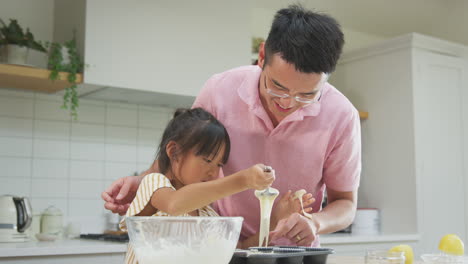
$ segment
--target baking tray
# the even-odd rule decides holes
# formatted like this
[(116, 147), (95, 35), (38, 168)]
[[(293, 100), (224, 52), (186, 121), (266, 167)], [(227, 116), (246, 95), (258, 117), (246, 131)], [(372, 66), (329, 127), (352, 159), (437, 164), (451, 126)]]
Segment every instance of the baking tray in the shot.
[(326, 264), (327, 258), (329, 254), (333, 254), (334, 250), (330, 248), (317, 248), (293, 246), (277, 246), (273, 247), (253, 247), (246, 250), (236, 250), (229, 264)]

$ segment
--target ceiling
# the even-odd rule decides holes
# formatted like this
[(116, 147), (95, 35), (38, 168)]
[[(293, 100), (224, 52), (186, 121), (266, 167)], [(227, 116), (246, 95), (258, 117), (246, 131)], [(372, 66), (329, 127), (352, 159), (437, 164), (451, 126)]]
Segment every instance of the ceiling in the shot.
[(468, 45), (468, 0), (303, 0), (299, 1), (277, 0), (254, 0), (253, 6), (259, 8), (264, 8), (277, 10), (290, 4), (299, 2), (305, 7), (310, 8), (330, 14), (338, 20), (343, 27), (352, 30), (385, 37), (392, 37), (412, 32), (418, 32), (424, 34), (433, 36)]

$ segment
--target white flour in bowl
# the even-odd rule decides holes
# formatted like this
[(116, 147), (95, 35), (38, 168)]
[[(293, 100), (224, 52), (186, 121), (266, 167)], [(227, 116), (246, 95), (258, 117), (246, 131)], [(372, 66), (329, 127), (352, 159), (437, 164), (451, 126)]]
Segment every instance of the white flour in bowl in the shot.
[[(189, 247), (185, 245), (172, 245), (164, 246), (158, 249), (154, 248), (149, 245), (145, 246), (134, 247), (134, 248), (139, 264), (151, 264), (155, 263), (162, 264), (168, 264), (181, 263), (189, 261), (192, 264), (227, 264), (231, 260), (236, 244), (229, 240), (223, 240), (219, 239), (208, 239), (202, 242), (197, 248)], [(164, 242), (160, 243), (164, 245)]]

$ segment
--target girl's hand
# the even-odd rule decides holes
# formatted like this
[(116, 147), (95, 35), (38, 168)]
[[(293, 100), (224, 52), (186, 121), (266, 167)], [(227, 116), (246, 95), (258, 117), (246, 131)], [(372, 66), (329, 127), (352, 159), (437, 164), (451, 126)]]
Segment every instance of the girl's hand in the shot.
[[(271, 226), (274, 228), (280, 220), (288, 217), (295, 213), (303, 214), (301, 204), (300, 202), (290, 190), (285, 194), (281, 198), (275, 205), (272, 212), (271, 219)], [(309, 206), (316, 202), (311, 193), (307, 193), (302, 196), (302, 199), (305, 213), (311, 213), (313, 209)]]
[(266, 172), (264, 171), (265, 167), (265, 165), (261, 164), (257, 164), (245, 170), (243, 174), (246, 180), (246, 182), (247, 188), (252, 189), (261, 190), (265, 189), (271, 185), (275, 179), (274, 170), (270, 172)]

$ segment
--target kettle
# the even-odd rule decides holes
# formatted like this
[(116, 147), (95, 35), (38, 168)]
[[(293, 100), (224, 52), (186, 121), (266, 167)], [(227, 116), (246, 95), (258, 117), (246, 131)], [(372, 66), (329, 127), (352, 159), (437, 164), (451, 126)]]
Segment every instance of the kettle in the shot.
[(10, 195), (2, 195), (0, 198), (0, 242), (22, 242), (30, 240), (28, 234), (24, 232), (31, 224), (32, 220), (32, 211), (31, 206), (29, 200), (25, 197), (18, 197)]

